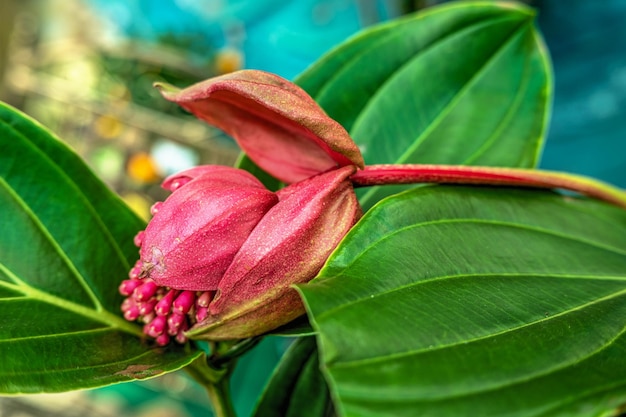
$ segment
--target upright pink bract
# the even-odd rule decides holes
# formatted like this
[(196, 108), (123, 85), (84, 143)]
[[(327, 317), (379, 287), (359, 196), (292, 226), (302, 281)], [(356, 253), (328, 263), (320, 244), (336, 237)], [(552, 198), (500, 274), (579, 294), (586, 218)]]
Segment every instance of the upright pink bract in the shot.
[(158, 285), (181, 289), (197, 291), (216, 290), (219, 282), (242, 245), (261, 219), (278, 201), (277, 196), (265, 188), (257, 179), (247, 172), (233, 168), (218, 166), (197, 167), (167, 179), (163, 186), (168, 187), (173, 183), (182, 182), (159, 208), (145, 230), (140, 253), (142, 265), (142, 275), (155, 281)]
[(218, 292), (210, 305), (207, 319), (193, 327), (189, 334), (196, 338), (219, 339), (243, 338), (253, 334), (261, 334), (289, 322), (305, 312), (303, 306), (293, 284), (308, 282), (318, 273), (328, 257), (346, 234), (361, 216), (361, 210), (349, 179), (356, 169), (352, 165), (307, 179), (277, 192), (280, 202), (270, 209), (245, 241), (218, 285)]

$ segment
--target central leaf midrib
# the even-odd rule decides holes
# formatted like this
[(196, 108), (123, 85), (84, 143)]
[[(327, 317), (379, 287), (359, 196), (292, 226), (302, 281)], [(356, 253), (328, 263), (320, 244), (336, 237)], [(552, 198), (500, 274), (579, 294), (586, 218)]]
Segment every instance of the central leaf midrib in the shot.
[[(121, 317), (102, 308), (97, 310), (67, 300), (39, 290), (24, 283), (10, 270), (2, 263), (0, 263), (0, 270), (11, 279), (21, 284), (13, 285), (0, 280), (0, 286), (6, 287), (14, 291), (18, 291), (32, 300), (45, 303), (67, 311), (86, 318), (95, 322), (103, 323), (111, 328), (114, 328), (139, 337), (144, 337), (143, 333), (139, 327), (127, 321)], [(49, 336), (54, 338), (54, 335)]]
[(135, 364), (143, 357), (153, 355), (155, 353), (151, 350), (147, 350), (131, 358), (95, 365), (83, 366), (64, 368), (60, 368), (52, 370), (49, 369), (32, 371), (13, 372), (9, 373), (0, 371), (0, 376), (8, 377), (13, 376), (26, 376), (44, 374), (48, 374), (52, 372), (57, 373), (76, 372), (101, 368), (105, 368), (115, 366), (115, 365), (128, 363)]
[[(4, 120), (0, 119), (0, 124), (2, 124), (20, 138), (22, 145), (29, 147), (35, 152), (39, 154), (43, 160), (47, 161), (49, 166), (59, 174), (71, 188), (75, 189), (77, 195), (89, 212), (91, 216), (106, 239), (124, 267), (130, 270), (130, 266), (121, 248), (100, 216), (92, 203), (78, 186), (47, 154), (42, 151), (40, 147), (31, 142), (16, 126), (8, 123)], [(96, 302), (96, 306), (101, 302), (92, 294), (92, 290), (86, 283), (81, 274), (81, 283), (86, 286), (87, 290)], [(42, 126), (37, 126), (52, 140), (57, 140), (59, 144), (63, 144), (61, 140), (55, 137)], [(38, 123), (24, 115), (19, 115), (27, 121), (38, 125)], [(72, 151), (68, 149), (64, 150), (68, 152)], [(18, 195), (14, 191), (13, 195)], [(28, 205), (20, 199), (26, 206)]]
[[(65, 252), (60, 245), (47, 228), (40, 220), (26, 203), (4, 178), (0, 176), (0, 184), (19, 206), (29, 217), (34, 225), (50, 244), (57, 254), (63, 261), (79, 283), (97, 310), (103, 309), (102, 305), (95, 295), (93, 291), (87, 284), (85, 279)], [(12, 273), (10, 278), (21, 285), (28, 286), (25, 282), (20, 279), (17, 275)]]
[[(520, 81), (519, 87), (516, 92), (515, 96), (505, 113), (489, 136), (478, 149), (466, 158), (461, 164), (464, 165), (471, 165), (474, 161), (482, 156), (488, 148), (492, 147), (494, 143), (513, 117), (515, 113), (521, 106), (523, 102), (522, 98), (524, 97), (529, 85), (531, 77), (531, 67), (530, 63), (527, 59), (524, 63), (523, 72)], [(537, 158), (535, 158), (535, 165), (536, 167)], [(540, 134), (538, 138), (542, 138)]]
[[(113, 330), (113, 327), (98, 327), (96, 328), (79, 330), (67, 332), (45, 334), (29, 336), (25, 336), (4, 338), (0, 339), (0, 345), (5, 344), (20, 343), (26, 341), (45, 339), (50, 337), (55, 338), (72, 337), (80, 335), (87, 335), (91, 334), (100, 333)], [(0, 299), (0, 304), (2, 301)]]

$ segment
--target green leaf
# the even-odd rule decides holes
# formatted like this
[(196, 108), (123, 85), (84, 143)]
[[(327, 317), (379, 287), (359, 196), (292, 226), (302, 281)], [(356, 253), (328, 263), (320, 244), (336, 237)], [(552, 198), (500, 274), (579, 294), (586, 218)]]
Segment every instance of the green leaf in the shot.
[(334, 415), (332, 404), (328, 388), (319, 368), (317, 345), (314, 337), (305, 337), (298, 339), (293, 343), (285, 354), (281, 362), (275, 370), (261, 398), (253, 415), (255, 417), (275, 416), (288, 417), (324, 417)]
[(0, 262), (0, 312), (6, 319), (0, 329), (0, 393), (56, 392), (107, 385), (112, 383), (151, 377), (183, 367), (199, 354), (190, 348), (155, 348), (141, 339), (141, 328), (124, 320), (119, 312), (122, 299), (116, 289), (138, 256), (132, 238), (144, 225), (126, 206), (97, 179), (73, 152), (36, 122), (4, 104), (0, 104)]
[[(509, 3), (461, 2), (427, 9), (423, 12), (368, 29), (330, 52), (306, 71), (296, 80), (329, 114), (346, 128), (361, 149), (367, 164), (407, 163), (456, 164), (521, 167), (536, 167), (546, 131), (551, 94), (551, 71), (546, 49), (533, 24), (534, 15), (531, 9)], [(400, 187), (375, 187), (360, 194), (363, 207), (368, 208), (383, 197), (398, 192)]]
[(340, 415), (359, 416), (593, 416), (626, 403), (625, 321), (626, 313), (626, 211), (599, 202), (569, 197), (550, 192), (502, 188), (427, 186), (383, 200), (366, 214), (331, 257), (319, 277), (300, 288), (318, 336), (323, 361)]

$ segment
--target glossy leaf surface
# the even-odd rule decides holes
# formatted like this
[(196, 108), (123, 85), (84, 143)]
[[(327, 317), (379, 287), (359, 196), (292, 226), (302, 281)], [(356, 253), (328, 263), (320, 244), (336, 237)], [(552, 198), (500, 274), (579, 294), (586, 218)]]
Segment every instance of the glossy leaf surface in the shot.
[(341, 415), (354, 416), (591, 416), (612, 410), (626, 402), (625, 322), (626, 312), (626, 211), (605, 204), (546, 192), (501, 188), (433, 186), (424, 187), (383, 200), (361, 220), (332, 256), (318, 278), (300, 288), (308, 306), (312, 323), (318, 332), (322, 359)]
[(281, 362), (276, 369), (254, 413), (254, 417), (278, 416), (291, 417), (325, 417), (333, 415), (333, 409), (328, 388), (319, 368), (318, 352), (314, 337), (304, 337), (298, 339), (293, 343), (285, 354)]
[[(533, 24), (534, 14), (530, 9), (509, 3), (462, 2), (428, 9), (424, 12), (369, 29), (341, 45), (321, 59), (296, 80), (329, 114), (346, 128), (359, 146), (367, 164), (402, 163), (454, 164), (523, 167), (533, 167), (537, 165), (545, 134), (551, 90), (550, 67), (543, 43)], [(360, 194), (364, 207), (368, 208), (381, 198), (399, 191), (399, 187), (376, 187)]]
[(5, 105), (0, 105), (0, 271), (0, 312), (4, 318), (0, 327), (0, 393), (54, 392), (93, 387), (119, 382), (150, 377), (182, 367), (198, 355), (192, 350), (152, 348), (149, 343), (140, 340), (141, 329), (125, 321), (119, 313), (121, 300), (117, 287), (138, 255), (133, 243), (133, 235), (144, 226), (142, 222), (94, 176), (77, 156), (39, 124)]

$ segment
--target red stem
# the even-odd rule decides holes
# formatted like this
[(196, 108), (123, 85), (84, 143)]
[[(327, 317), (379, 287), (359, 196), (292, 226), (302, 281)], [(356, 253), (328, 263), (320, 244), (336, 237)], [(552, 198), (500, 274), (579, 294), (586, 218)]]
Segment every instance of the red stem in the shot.
[(559, 188), (569, 190), (606, 201), (626, 209), (626, 195), (623, 191), (604, 183), (582, 176), (547, 171), (527, 169), (485, 167), (471, 166), (441, 165), (416, 165), (370, 165), (352, 175), (351, 179), (355, 187), (397, 184), (430, 183), (476, 184), (529, 187), (536, 188)]

